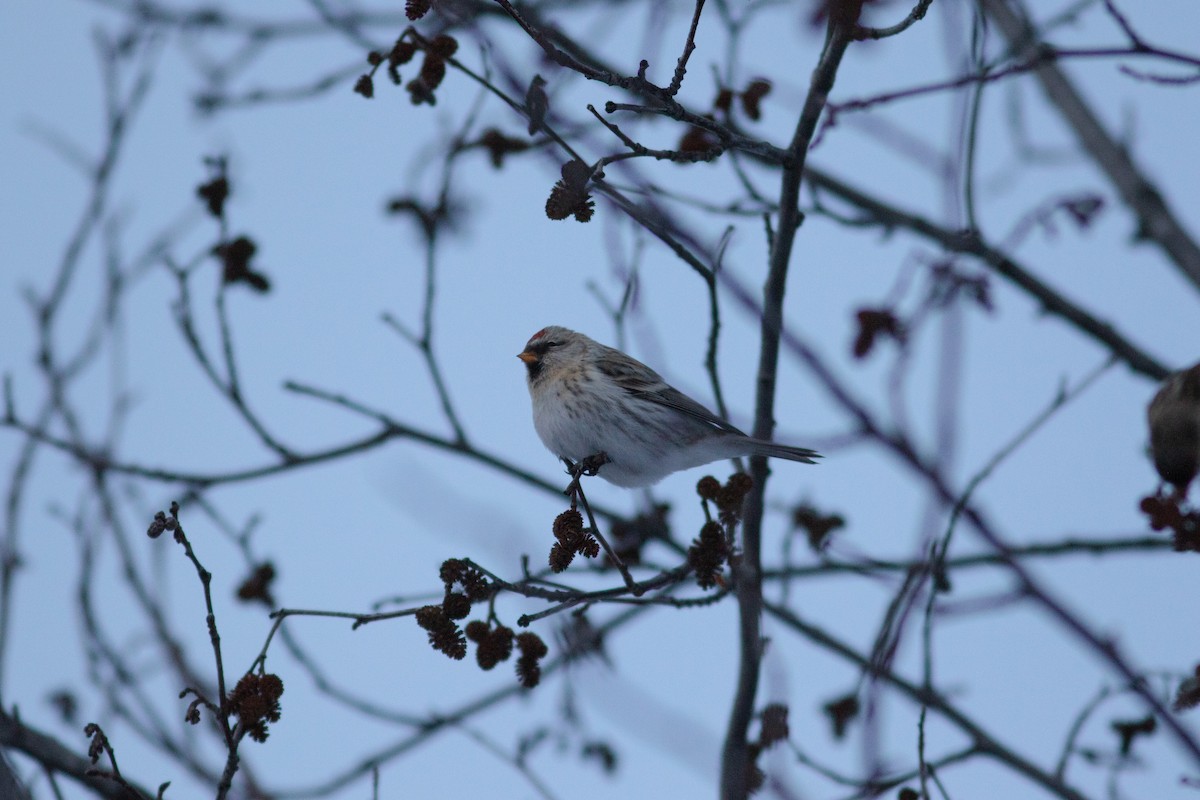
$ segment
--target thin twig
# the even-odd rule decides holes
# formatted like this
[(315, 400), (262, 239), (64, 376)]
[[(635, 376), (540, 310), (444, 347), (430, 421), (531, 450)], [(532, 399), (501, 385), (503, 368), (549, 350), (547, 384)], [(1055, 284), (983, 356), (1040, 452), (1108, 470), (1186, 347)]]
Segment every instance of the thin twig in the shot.
[(678, 94), (685, 76), (687, 63), (695, 47), (695, 38), (702, 11), (704, 4), (704, 0), (695, 0), (695, 7), (691, 23), (682, 54), (679, 59), (671, 82), (667, 88), (667, 93), (673, 97)]
[[(1070, 537), (1044, 543), (1014, 547), (1007, 553), (1008, 558), (1025, 559), (1084, 555), (1097, 556), (1130, 552), (1169, 552), (1173, 548), (1170, 539), (1162, 534), (1115, 539), (1077, 538)], [(763, 570), (764, 580), (787, 582), (794, 578), (832, 577), (849, 573), (869, 576), (884, 573), (905, 573), (916, 570), (928, 571), (934, 562), (926, 559), (901, 561), (865, 560), (851, 562), (823, 561), (817, 564)], [(960, 571), (973, 568), (1005, 566), (1007, 558), (992, 552), (945, 559), (943, 563), (947, 571)]]
[(525, 759), (511, 755), (503, 750), (499, 745), (480, 732), (460, 722), (456, 725), (458, 729), (488, 752), (520, 773), (528, 782), (533, 789), (545, 800), (556, 800), (555, 796), (541, 779), (534, 773)]
[(932, 0), (919, 0), (903, 21), (894, 25), (882, 28), (875, 28), (858, 25), (852, 37), (857, 40), (877, 40), (894, 36), (905, 31), (914, 24), (924, 18), (929, 8), (932, 4)]

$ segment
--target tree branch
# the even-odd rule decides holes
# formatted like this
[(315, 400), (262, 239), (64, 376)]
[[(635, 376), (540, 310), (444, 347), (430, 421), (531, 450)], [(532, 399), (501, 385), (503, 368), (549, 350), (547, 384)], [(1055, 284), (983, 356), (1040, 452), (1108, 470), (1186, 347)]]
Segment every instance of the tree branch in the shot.
[[(783, 326), (782, 305), (795, 234), (802, 220), (797, 203), (807, 152), (845, 52), (852, 38), (861, 4), (853, 0), (843, 5), (856, 9), (831, 11), (827, 40), (815, 71), (788, 151), (790, 158), (782, 171), (777, 229), (771, 246), (762, 304), (760, 354), (757, 375), (755, 420), (751, 435), (768, 441), (773, 434), (780, 333)], [(755, 485), (745, 501), (741, 559), (734, 567), (739, 612), (740, 642), (739, 675), (724, 742), (722, 759), (721, 792), (722, 800), (738, 800), (747, 797), (752, 766), (746, 733), (752, 717), (759, 678), (762, 645), (760, 623), (762, 609), (761, 536), (765, 505), (765, 487), (769, 471), (765, 456), (750, 458), (750, 475)]]

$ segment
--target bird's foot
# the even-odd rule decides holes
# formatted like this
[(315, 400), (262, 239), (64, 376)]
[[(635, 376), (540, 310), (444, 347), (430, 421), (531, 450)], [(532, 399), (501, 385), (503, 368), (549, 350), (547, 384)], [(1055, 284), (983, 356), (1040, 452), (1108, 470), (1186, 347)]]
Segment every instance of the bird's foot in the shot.
[(611, 462), (611, 460), (606, 452), (601, 452), (585, 457), (577, 466), (580, 476), (596, 476), (602, 466)]
[(567, 458), (562, 459), (567, 468), (567, 473), (573, 479), (564, 494), (573, 495), (581, 477), (591, 477), (597, 475), (601, 467), (612, 461), (604, 451), (588, 456), (577, 463)]

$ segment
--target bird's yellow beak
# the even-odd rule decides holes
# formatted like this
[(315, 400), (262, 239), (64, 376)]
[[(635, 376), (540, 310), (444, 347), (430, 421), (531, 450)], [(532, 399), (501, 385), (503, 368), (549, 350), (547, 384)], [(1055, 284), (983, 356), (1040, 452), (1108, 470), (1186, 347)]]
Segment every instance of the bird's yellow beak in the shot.
[(527, 364), (533, 363), (538, 360), (536, 355), (528, 351), (525, 351), (515, 356)]

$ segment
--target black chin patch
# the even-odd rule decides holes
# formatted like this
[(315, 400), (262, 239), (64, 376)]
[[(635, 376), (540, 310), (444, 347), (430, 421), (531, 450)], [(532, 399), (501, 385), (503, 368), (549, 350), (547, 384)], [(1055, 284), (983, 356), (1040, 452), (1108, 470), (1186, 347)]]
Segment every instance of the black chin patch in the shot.
[(526, 363), (529, 381), (536, 381), (541, 375), (543, 368), (541, 359), (537, 359)]

